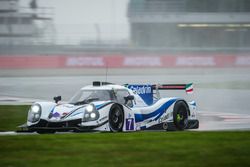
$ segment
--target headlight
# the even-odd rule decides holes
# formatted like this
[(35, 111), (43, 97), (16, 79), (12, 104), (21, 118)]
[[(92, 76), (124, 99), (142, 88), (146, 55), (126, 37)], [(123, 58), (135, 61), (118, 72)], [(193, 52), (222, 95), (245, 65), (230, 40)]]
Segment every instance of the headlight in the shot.
[(38, 121), (40, 119), (41, 115), (41, 106), (38, 104), (33, 104), (30, 109), (28, 115), (28, 121), (33, 123)]
[(81, 121), (85, 122), (97, 120), (99, 117), (99, 113), (96, 109), (94, 105), (95, 104), (90, 104), (86, 106), (85, 111), (83, 116), (83, 120)]
[(39, 113), (40, 109), (40, 106), (36, 105), (32, 105), (31, 107), (31, 111), (34, 113)]
[(93, 106), (95, 105), (89, 104), (90, 105), (86, 106), (86, 111), (90, 113), (93, 112), (95, 107)]
[(90, 116), (92, 119), (96, 118), (96, 113), (91, 113)]

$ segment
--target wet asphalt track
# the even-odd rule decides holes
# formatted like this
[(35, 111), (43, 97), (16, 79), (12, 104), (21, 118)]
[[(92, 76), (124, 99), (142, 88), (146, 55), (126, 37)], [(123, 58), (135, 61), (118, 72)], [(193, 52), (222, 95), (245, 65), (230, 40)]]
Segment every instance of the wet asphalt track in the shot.
[[(227, 89), (195, 88), (194, 92), (191, 96), (187, 96), (184, 92), (174, 91), (162, 92), (162, 96), (179, 96), (184, 97), (188, 100), (193, 99), (197, 102), (200, 120), (201, 121), (199, 130), (250, 130), (250, 105), (249, 101), (250, 93), (250, 89)], [(65, 76), (43, 76), (39, 77), (35, 76), (28, 76), (22, 75), (9, 77), (5, 76), (0, 77), (0, 104), (11, 104), (30, 103), (37, 100), (50, 100), (57, 95), (62, 95), (64, 101), (66, 101), (80, 88), (85, 85), (90, 84), (95, 80), (105, 81), (107, 76), (98, 74), (88, 75), (78, 75), (70, 76), (65, 73)], [(228, 70), (212, 70), (197, 72), (197, 69), (194, 69), (194, 72), (183, 73), (182, 71), (161, 72), (156, 72), (149, 74), (136, 74), (136, 72), (129, 74), (112, 74), (108, 76), (108, 81), (111, 82), (120, 84), (129, 83), (188, 83), (192, 82), (196, 84), (204, 83), (241, 81), (246, 82), (250, 81), (250, 69), (242, 70), (236, 70), (232, 69)], [(5, 133), (0, 133), (0, 135), (6, 135), (8, 134), (15, 135), (14, 132)]]

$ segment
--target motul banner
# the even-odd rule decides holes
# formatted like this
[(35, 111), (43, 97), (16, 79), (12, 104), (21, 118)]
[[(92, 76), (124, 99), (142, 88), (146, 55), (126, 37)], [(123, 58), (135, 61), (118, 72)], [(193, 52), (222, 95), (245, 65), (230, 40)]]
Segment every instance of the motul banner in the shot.
[(0, 69), (19, 69), (52, 68), (194, 68), (198, 67), (213, 68), (248, 67), (250, 67), (250, 55), (223, 55), (219, 54), (209, 55), (155, 55), (148, 56), (140, 55), (124, 55), (120, 54), (116, 55), (88, 55), (82, 54), (84, 55), (51, 55), (53, 56), (45, 55), (26, 55), (8, 56), (0, 55)]
[(134, 56), (136, 57), (132, 56), (131, 57), (129, 56), (124, 56), (123, 59), (123, 66), (126, 67), (162, 67), (163, 65), (162, 60), (161, 62), (161, 57), (156, 56), (158, 57), (153, 56), (149, 57), (150, 56), (144, 57), (146, 56)]
[(211, 56), (204, 56), (206, 57), (200, 56), (180, 56), (176, 58), (176, 64), (174, 65), (179, 66), (187, 66), (191, 67), (196, 66), (203, 66), (208, 67), (212, 66), (210, 67), (216, 66), (215, 57)]
[(97, 56), (99, 57), (93, 56), (92, 57), (86, 56), (87, 57), (83, 56), (70, 56), (65, 59), (66, 60), (65, 65), (67, 67), (104, 67), (106, 63), (104, 57), (101, 57)]

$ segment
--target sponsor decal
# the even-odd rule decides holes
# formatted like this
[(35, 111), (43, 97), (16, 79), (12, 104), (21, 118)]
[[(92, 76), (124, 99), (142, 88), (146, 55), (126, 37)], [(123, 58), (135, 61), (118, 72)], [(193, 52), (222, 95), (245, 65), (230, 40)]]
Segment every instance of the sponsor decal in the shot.
[(154, 67), (158, 67), (162, 66), (162, 65), (160, 57), (146, 57), (140, 56), (136, 57), (132, 56), (133, 57), (124, 57), (124, 66), (135, 66), (139, 67), (144, 66)]
[(145, 103), (149, 105), (153, 104), (153, 92), (152, 85), (128, 85), (127, 87), (132, 90), (135, 94), (137, 94), (143, 99)]
[(170, 117), (172, 114), (173, 113), (169, 113), (165, 115), (158, 119), (158, 123), (160, 123), (165, 122), (169, 117), (170, 119)]
[(126, 130), (131, 131), (129, 130), (134, 130), (134, 118), (127, 118), (126, 121)]
[(214, 58), (215, 57), (192, 57), (188, 56), (190, 57), (186, 57), (180, 56), (182, 57), (177, 57), (176, 64), (176, 66), (216, 66), (216, 64)]
[(151, 94), (152, 93), (152, 89), (151, 85), (129, 85), (128, 88), (132, 90), (133, 90), (134, 93), (139, 95), (146, 94)]
[(82, 57), (78, 56), (80, 57), (68, 57), (66, 61), (66, 66), (73, 67), (104, 67), (105, 65), (104, 58), (102, 57)]

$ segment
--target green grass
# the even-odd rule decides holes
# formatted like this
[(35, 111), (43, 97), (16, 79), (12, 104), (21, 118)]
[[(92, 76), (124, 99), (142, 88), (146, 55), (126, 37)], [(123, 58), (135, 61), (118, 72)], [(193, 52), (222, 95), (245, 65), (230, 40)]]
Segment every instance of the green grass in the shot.
[[(199, 132), (186, 131), (182, 132), (145, 132), (123, 133), (86, 133), (64, 134), (38, 135), (1, 136), (0, 137), (0, 166), (7, 167), (38, 167), (42, 166), (51, 167), (64, 167), (68, 166), (77, 167), (89, 166), (93, 167), (98, 166), (120, 167), (133, 166), (139, 166), (143, 167), (148, 166), (169, 166), (174, 167), (178, 166), (193, 167), (220, 167), (250, 166), (250, 132)], [(26, 117), (29, 106), (0, 106), (0, 120), (1, 130), (13, 130), (18, 125), (26, 121)]]
[(250, 148), (250, 132), (159, 132), (137, 132), (135, 133), (98, 133), (70, 134), (40, 135), (18, 136), (0, 136), (0, 166), (8, 166), (15, 167), (20, 166), (24, 167), (43, 166), (51, 167), (78, 166), (89, 166), (93, 167), (98, 166), (118, 166), (122, 167), (129, 166), (169, 166), (173, 167), (177, 166), (198, 167), (202, 166), (206, 167), (241, 166), (249, 166)]
[(17, 130), (17, 126), (18, 126), (26, 122), (27, 118), (28, 111), (30, 106), (24, 105), (19, 106), (11, 105), (0, 105), (0, 131), (4, 131)]

